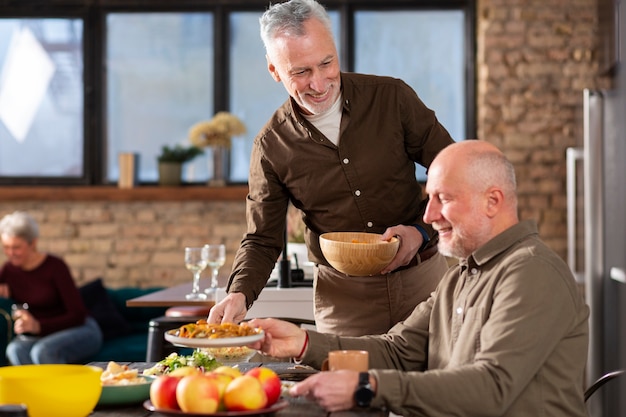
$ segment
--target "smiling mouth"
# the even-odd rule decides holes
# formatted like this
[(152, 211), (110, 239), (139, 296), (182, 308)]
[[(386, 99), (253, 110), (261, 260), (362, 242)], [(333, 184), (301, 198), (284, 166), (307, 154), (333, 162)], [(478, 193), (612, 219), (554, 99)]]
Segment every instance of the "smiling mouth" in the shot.
[(450, 227), (438, 227), (433, 225), (433, 227), (439, 234), (440, 235), (444, 235), (452, 231), (452, 228)]
[(319, 94), (308, 94), (312, 99), (317, 100), (325, 99), (328, 95), (329, 91), (326, 91), (326, 92)]

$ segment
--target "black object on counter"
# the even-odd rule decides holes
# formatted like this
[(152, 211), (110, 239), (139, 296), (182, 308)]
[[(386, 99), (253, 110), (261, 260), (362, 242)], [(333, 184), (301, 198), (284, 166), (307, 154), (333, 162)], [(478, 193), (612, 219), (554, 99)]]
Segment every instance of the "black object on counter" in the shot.
[(291, 288), (291, 270), (290, 261), (288, 257), (287, 246), (288, 243), (287, 226), (285, 226), (284, 239), (284, 243), (283, 248), (282, 257), (279, 264), (279, 275), (277, 284), (278, 288)]
[(277, 286), (280, 288), (291, 288), (291, 268), (289, 259), (286, 259), (283, 254), (283, 259), (281, 259), (279, 266), (279, 274)]
[(28, 417), (27, 407), (23, 404), (9, 404), (5, 405), (0, 405), (0, 417)]

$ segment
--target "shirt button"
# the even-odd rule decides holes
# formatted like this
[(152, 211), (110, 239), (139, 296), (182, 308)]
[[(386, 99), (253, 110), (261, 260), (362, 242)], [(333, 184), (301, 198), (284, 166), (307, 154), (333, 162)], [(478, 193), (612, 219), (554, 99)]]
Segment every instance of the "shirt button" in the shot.
[(372, 222), (368, 222), (367, 225), (367, 227), (371, 227), (369, 228), (373, 227), (373, 223)]
[(456, 312), (456, 313), (460, 315), (461, 313), (462, 315), (463, 309), (462, 307), (461, 307), (457, 307)]
[(477, 268), (472, 268), (470, 272), (471, 272), (472, 275), (476, 275), (478, 272)]
[(348, 158), (344, 158), (343, 161), (344, 164), (348, 164), (349, 163), (349, 159)]
[(360, 190), (356, 190), (355, 193), (356, 196), (360, 196), (361, 194)]

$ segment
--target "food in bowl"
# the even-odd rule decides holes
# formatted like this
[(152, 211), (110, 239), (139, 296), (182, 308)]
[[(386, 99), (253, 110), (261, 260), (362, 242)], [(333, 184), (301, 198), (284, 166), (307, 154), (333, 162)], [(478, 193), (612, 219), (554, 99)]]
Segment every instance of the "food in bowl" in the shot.
[(32, 365), (10, 366), (0, 368), (0, 404), (26, 404), (30, 417), (85, 417), (93, 410), (97, 403), (102, 390), (100, 376), (103, 371), (100, 367), (84, 365), (62, 364), (46, 364), (42, 365)]
[(330, 232), (320, 235), (319, 242), (323, 255), (332, 267), (345, 274), (353, 276), (366, 276), (378, 274), (384, 267), (388, 265), (395, 256), (399, 247), (399, 238), (393, 237), (387, 241), (381, 239), (382, 235), (373, 233), (355, 232)]
[(122, 365), (110, 360), (100, 378), (103, 386), (122, 385), (129, 385), (146, 383), (147, 382), (146, 378), (139, 376), (139, 371), (136, 369), (131, 369), (126, 365)]
[(245, 346), (231, 346), (228, 347), (203, 348), (206, 352), (212, 356), (219, 362), (225, 364), (235, 363), (242, 362), (246, 362), (250, 360), (256, 353), (256, 351)]
[(138, 369), (131, 369), (126, 365), (122, 365), (110, 360), (101, 376), (102, 390), (100, 397), (98, 401), (98, 405), (118, 405), (138, 403), (143, 401), (149, 398), (150, 386), (155, 377), (151, 376), (140, 376)]

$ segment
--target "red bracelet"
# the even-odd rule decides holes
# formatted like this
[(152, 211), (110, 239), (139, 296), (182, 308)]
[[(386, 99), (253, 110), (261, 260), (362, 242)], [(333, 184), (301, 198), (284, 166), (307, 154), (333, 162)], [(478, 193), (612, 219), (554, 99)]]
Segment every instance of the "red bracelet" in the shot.
[(293, 359), (297, 361), (301, 360), (301, 359), (304, 354), (309, 343), (309, 336), (307, 331), (305, 329), (305, 341), (300, 354), (296, 357)]

